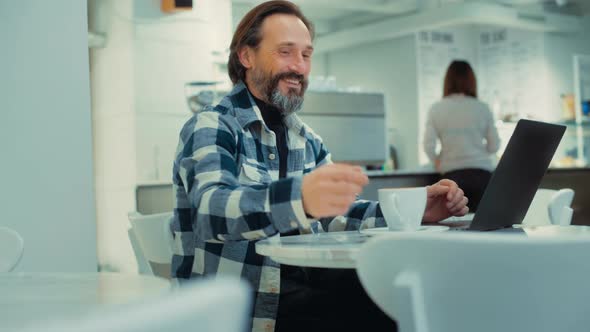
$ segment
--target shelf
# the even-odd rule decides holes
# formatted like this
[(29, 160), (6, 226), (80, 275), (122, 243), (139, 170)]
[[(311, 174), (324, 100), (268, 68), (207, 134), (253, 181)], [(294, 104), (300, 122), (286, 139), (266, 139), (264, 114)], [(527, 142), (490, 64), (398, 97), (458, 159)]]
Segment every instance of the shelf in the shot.
[[(570, 120), (566, 121), (556, 122), (559, 124), (565, 125), (569, 127), (576, 127), (578, 124), (573, 120)], [(585, 128), (587, 127), (590, 128), (590, 121), (588, 121), (584, 120), (580, 125)]]

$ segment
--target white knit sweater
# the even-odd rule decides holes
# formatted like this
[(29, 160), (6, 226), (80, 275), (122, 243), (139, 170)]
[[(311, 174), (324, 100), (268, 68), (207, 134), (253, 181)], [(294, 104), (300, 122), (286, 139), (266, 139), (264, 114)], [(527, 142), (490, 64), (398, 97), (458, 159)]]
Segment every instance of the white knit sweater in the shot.
[[(443, 173), (458, 169), (473, 168), (494, 170), (494, 163), (491, 155), (498, 151), (500, 142), (498, 132), (495, 126), (492, 112), (486, 104), (472, 97), (461, 95), (451, 95), (434, 104), (429, 111), (424, 139), (424, 151), (432, 162), (440, 158), (440, 172)], [(439, 154), (436, 150), (438, 140), (442, 144)]]

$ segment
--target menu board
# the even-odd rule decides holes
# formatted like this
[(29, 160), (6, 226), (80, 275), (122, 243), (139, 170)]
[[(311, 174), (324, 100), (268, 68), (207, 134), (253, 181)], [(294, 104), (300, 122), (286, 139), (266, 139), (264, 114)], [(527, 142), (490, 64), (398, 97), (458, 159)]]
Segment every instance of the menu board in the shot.
[(543, 33), (503, 28), (481, 29), (479, 33), (478, 54), (479, 67), (478, 78), (480, 99), (491, 106), (497, 119), (501, 119), (509, 121), (523, 117), (543, 120), (548, 118), (551, 114), (548, 99), (548, 84), (544, 53), (544, 44)]

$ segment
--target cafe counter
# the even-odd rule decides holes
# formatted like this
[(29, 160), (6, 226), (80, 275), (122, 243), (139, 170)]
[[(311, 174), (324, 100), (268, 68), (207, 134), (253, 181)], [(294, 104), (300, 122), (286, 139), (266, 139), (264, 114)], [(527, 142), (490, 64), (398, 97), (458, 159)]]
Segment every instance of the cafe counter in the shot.
[[(590, 225), (590, 185), (590, 168), (550, 168), (542, 180), (540, 188), (556, 189), (571, 188), (576, 192), (572, 205), (574, 212), (572, 224)], [(397, 187), (405, 187), (426, 186), (436, 182), (440, 179), (440, 175), (428, 169), (420, 169), (416, 170), (372, 171), (367, 171), (370, 181), (361, 194), (361, 199), (378, 200), (378, 188)], [(136, 205), (137, 211), (143, 214), (150, 214), (171, 211), (174, 205), (173, 199), (172, 186), (169, 182), (142, 183), (136, 187)]]

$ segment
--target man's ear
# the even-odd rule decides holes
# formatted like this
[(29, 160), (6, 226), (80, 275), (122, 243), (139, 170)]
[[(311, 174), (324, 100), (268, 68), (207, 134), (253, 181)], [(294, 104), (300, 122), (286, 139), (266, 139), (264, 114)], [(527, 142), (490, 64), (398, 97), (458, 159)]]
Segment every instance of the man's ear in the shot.
[(246, 69), (250, 69), (252, 66), (252, 56), (253, 51), (250, 47), (246, 46), (244, 47), (238, 51), (238, 56), (241, 63)]

